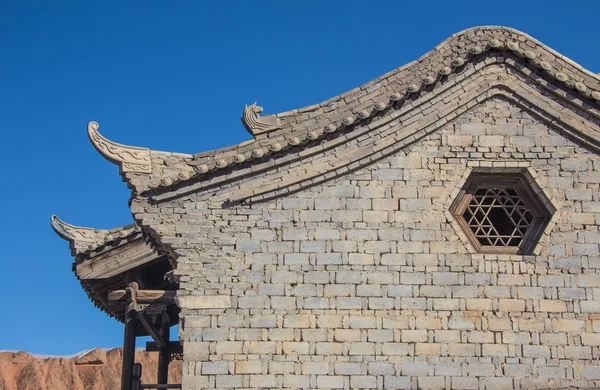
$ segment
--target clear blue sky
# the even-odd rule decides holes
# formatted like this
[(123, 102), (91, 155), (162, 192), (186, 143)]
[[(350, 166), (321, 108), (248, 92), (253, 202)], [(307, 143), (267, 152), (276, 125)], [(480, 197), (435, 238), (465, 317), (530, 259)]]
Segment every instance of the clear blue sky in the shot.
[(453, 33), (477, 25), (505, 25), (524, 31), (596, 73), (600, 71), (598, 27), (599, 1), (464, 1), (460, 2), (396, 1), (176, 1), (5, 1), (0, 1), (0, 131), (3, 147), (0, 158), (3, 168), (0, 197), (3, 220), (0, 233), (3, 241), (0, 293), (0, 349), (17, 349), (46, 354), (70, 354), (87, 348), (121, 346), (122, 325), (104, 315), (90, 303), (71, 270), (69, 246), (50, 229), (49, 218), (54, 212), (69, 223), (100, 228), (111, 228), (133, 222), (127, 203), (130, 195), (115, 166), (100, 157), (87, 140), (85, 126), (89, 120), (99, 121), (102, 134), (115, 141), (160, 150), (193, 153), (230, 145), (250, 138), (239, 120), (244, 104), (258, 101), (269, 114), (317, 103), (361, 84), (419, 57)]

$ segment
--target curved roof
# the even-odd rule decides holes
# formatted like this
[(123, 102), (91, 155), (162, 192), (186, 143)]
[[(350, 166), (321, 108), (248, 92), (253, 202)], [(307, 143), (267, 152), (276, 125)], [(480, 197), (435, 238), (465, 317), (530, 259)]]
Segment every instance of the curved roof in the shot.
[[(515, 94), (532, 106), (544, 95), (521, 87), (523, 78), (528, 78), (560, 98), (566, 99), (592, 118), (600, 118), (600, 78), (526, 34), (506, 27), (488, 26), (468, 29), (453, 35), (420, 58), (356, 88), (318, 104), (273, 115), (261, 116), (262, 107), (251, 105), (244, 109), (242, 121), (254, 139), (232, 146), (192, 155), (162, 152), (116, 144), (98, 134), (98, 124), (92, 121), (88, 126), (88, 134), (96, 149), (109, 160), (119, 164), (123, 175), (135, 192), (159, 199), (167, 192), (177, 193), (182, 186), (192, 186), (195, 191), (219, 186), (259, 172), (270, 171), (348, 142), (361, 142), (363, 136), (381, 137), (381, 132), (399, 121), (405, 123), (412, 110), (423, 109), (423, 100), (433, 104), (435, 96), (472, 81), (471, 89), (479, 91), (470, 98), (475, 101), (495, 88), (495, 93), (500, 94), (508, 89)], [(421, 129), (431, 124), (424, 122), (410, 133), (397, 130), (393, 141), (388, 136), (383, 146), (371, 145), (371, 153), (364, 149), (342, 166), (331, 162), (319, 168), (319, 174), (341, 174), (352, 168), (352, 161), (374, 160), (392, 151), (392, 144), (410, 143), (425, 134)], [(560, 114), (548, 110), (548, 120), (560, 120), (565, 127), (575, 129), (571, 134), (584, 142), (600, 145), (600, 131), (597, 125), (583, 127), (562, 118)], [(483, 88), (473, 81), (478, 73), (491, 66), (511, 68), (517, 75), (498, 76), (495, 83)], [(294, 181), (276, 180), (257, 191), (276, 190), (284, 186), (292, 189), (302, 179), (310, 180), (310, 175), (300, 172), (299, 180)], [(257, 194), (242, 196), (224, 196), (214, 200), (220, 202), (243, 201)], [(452, 120), (452, 113), (442, 114), (437, 112), (437, 122)], [(452, 93), (446, 93), (448, 99), (452, 100)]]
[[(127, 287), (127, 272), (134, 270), (138, 271), (142, 276), (141, 287), (147, 289), (171, 289), (176, 286), (165, 279), (165, 274), (172, 269), (171, 265), (166, 255), (161, 255), (150, 245), (137, 224), (132, 224), (108, 230), (96, 229), (71, 225), (61, 220), (54, 214), (51, 218), (51, 225), (57, 234), (69, 242), (72, 255), (74, 256), (73, 271), (79, 280), (84, 290), (94, 305), (112, 317), (122, 322), (124, 321), (125, 302), (108, 302), (108, 293), (117, 290), (121, 290)], [(176, 315), (170, 315), (174, 322), (178, 319)], [(171, 314), (175, 314), (176, 308), (170, 308)], [(141, 335), (145, 330), (140, 325), (139, 330)]]
[(142, 236), (141, 228), (135, 223), (108, 230), (90, 228), (77, 226), (69, 224), (61, 220), (55, 215), (51, 215), (51, 226), (58, 235), (69, 242), (72, 255), (82, 261), (83, 258), (91, 256), (102, 251), (119, 245), (122, 243), (143, 237)]

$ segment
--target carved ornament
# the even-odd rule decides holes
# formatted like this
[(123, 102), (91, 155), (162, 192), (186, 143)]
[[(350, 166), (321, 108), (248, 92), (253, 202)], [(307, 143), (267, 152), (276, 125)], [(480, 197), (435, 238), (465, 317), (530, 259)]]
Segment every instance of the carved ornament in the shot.
[(257, 105), (256, 102), (250, 106), (246, 106), (243, 112), (242, 121), (247, 130), (253, 135), (253, 136), (281, 128), (281, 124), (279, 120), (276, 116), (272, 115), (261, 117), (260, 115), (263, 111), (262, 107)]
[(105, 138), (98, 132), (99, 124), (93, 121), (88, 124), (87, 129), (89, 138), (96, 150), (105, 158), (114, 163), (119, 165), (122, 172), (147, 173), (151, 173), (151, 169), (150, 150), (147, 148), (143, 148), (124, 145), (116, 143)]
[(94, 242), (98, 240), (98, 235), (95, 229), (91, 228), (75, 226), (67, 223), (59, 219), (56, 215), (51, 215), (51, 225), (58, 235), (66, 240), (76, 242)]

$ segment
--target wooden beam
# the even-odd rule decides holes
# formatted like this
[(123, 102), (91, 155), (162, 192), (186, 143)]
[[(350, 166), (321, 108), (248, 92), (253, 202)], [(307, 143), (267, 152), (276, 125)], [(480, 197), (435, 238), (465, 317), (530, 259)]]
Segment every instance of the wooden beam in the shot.
[(158, 363), (157, 384), (168, 384), (168, 370), (170, 358), (170, 324), (171, 322), (168, 314), (165, 310), (161, 315), (160, 322), (161, 327), (160, 332), (163, 339), (166, 342), (164, 346), (160, 348)]
[(126, 244), (100, 254), (75, 266), (75, 271), (78, 277), (83, 280), (94, 279), (106, 279), (157, 259), (160, 255), (147, 243), (142, 238), (126, 243)]
[[(180, 342), (178, 341), (170, 341), (169, 344), (169, 349), (170, 353), (183, 353), (183, 348)], [(161, 350), (160, 349), (155, 342), (147, 342), (146, 345), (146, 351), (149, 352), (158, 352)]]
[(135, 348), (136, 332), (137, 312), (136, 293), (139, 287), (136, 282), (130, 282), (126, 292), (130, 298), (126, 308), (123, 353), (122, 367), (121, 390), (132, 390), (132, 385), (133, 371), (135, 360)]
[(146, 330), (155, 342), (161, 349), (166, 347), (166, 342), (161, 336), (158, 329), (155, 326), (151, 320), (149, 320), (147, 315), (139, 312), (139, 319), (142, 324)]
[[(159, 303), (174, 304), (175, 302), (176, 290), (138, 290), (136, 294), (136, 299), (137, 303), (145, 304), (146, 303)], [(131, 298), (131, 296), (127, 290), (116, 290), (108, 294), (108, 301), (129, 301)]]

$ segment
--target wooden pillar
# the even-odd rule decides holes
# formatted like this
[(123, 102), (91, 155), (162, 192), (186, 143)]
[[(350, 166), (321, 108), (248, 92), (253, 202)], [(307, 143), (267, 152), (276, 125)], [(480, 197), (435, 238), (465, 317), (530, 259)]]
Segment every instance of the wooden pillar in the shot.
[(141, 363), (134, 363), (133, 367), (132, 378), (132, 390), (142, 390), (142, 385), (141, 381), (142, 373), (142, 367)]
[(136, 282), (131, 282), (127, 289), (130, 294), (130, 299), (126, 307), (125, 320), (124, 340), (123, 347), (122, 376), (121, 390), (132, 390), (132, 385), (133, 371), (135, 360), (136, 324), (137, 326), (137, 310), (136, 293), (139, 287)]
[(157, 384), (168, 384), (168, 370), (170, 358), (170, 319), (168, 314), (165, 310), (162, 314), (161, 319), (160, 334), (164, 341), (165, 345), (162, 349), (161, 347), (159, 353), (158, 368), (158, 377)]

